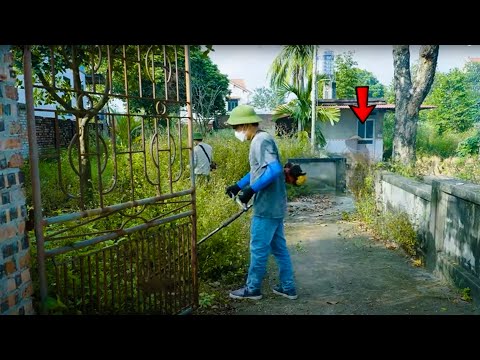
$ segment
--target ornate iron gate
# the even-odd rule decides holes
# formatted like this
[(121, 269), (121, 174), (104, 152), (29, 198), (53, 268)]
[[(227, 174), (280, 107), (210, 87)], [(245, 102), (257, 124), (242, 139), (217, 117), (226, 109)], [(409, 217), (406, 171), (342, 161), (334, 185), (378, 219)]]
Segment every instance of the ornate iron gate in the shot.
[[(64, 313), (92, 314), (143, 313), (176, 314), (194, 307), (198, 302), (196, 255), (196, 216), (193, 168), (191, 103), (190, 99), (189, 46), (113, 46), (25, 46), (23, 52), (35, 234), (34, 240), (43, 313), (54, 310)], [(39, 148), (36, 139), (35, 116), (52, 118), (55, 144), (51, 149)], [(68, 122), (74, 124), (75, 132), (62, 148), (66, 136), (61, 131)]]

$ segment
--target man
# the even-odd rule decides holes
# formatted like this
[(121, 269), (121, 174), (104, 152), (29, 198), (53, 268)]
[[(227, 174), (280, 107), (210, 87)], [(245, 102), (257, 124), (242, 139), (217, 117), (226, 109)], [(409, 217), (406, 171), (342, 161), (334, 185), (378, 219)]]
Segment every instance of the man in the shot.
[(249, 154), (250, 172), (235, 184), (226, 188), (226, 194), (232, 197), (238, 196), (242, 203), (247, 204), (253, 196), (253, 215), (251, 224), (250, 261), (246, 286), (234, 291), (230, 292), (230, 297), (236, 299), (251, 299), (258, 300), (262, 298), (261, 287), (266, 270), (268, 258), (271, 252), (275, 257), (279, 268), (280, 284), (273, 288), (273, 292), (293, 300), (297, 298), (295, 283), (291, 261), (284, 233), (284, 219), (287, 203), (284, 171), (280, 161), (278, 148), (272, 136), (266, 132), (259, 129), (258, 125), (262, 120), (255, 112), (252, 106), (240, 105), (233, 109), (227, 123), (234, 128), (236, 137), (241, 141), (251, 141)]
[(213, 160), (213, 151), (211, 146), (203, 141), (203, 137), (201, 133), (197, 132), (193, 134), (194, 145), (194, 172), (196, 177), (200, 183), (206, 180), (208, 183), (210, 176), (210, 165)]

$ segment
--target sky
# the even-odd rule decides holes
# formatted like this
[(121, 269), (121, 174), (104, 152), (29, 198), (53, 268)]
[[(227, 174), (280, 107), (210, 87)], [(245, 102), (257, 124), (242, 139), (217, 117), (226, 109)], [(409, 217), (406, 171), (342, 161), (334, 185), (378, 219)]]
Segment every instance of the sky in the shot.
[[(267, 78), (268, 69), (275, 58), (281, 50), (281, 45), (214, 45), (214, 52), (210, 52), (210, 57), (214, 63), (218, 65), (220, 72), (227, 75), (231, 79), (244, 79), (249, 90), (264, 86), (268, 87)], [(320, 56), (325, 49), (333, 50), (336, 55), (349, 51), (354, 51), (354, 60), (358, 62), (358, 67), (373, 73), (382, 84), (389, 85), (393, 78), (393, 68), (392, 45), (332, 45), (324, 46), (319, 44), (318, 51)], [(480, 45), (440, 45), (437, 67), (438, 71), (445, 72), (455, 67), (461, 68), (469, 57), (480, 57)], [(419, 46), (411, 45), (411, 64), (415, 63), (418, 58)], [(321, 60), (319, 60), (317, 68), (321, 69)]]

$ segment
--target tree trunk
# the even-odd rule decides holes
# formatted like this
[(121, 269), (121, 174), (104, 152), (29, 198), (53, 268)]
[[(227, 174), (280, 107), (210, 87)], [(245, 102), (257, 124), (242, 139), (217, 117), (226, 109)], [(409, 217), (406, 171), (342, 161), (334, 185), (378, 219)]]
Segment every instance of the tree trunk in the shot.
[(437, 61), (439, 45), (421, 45), (419, 57), (420, 57), (418, 70), (413, 85), (410, 70), (410, 58), (409, 45), (398, 45), (393, 47), (395, 103), (396, 107), (395, 114), (395, 126), (393, 144), (393, 159), (407, 165), (415, 160), (416, 154), (415, 150), (418, 116), (421, 104), (427, 95), (433, 83)]
[(91, 168), (89, 156), (89, 146), (88, 127), (88, 123), (90, 119), (88, 117), (84, 117), (79, 119), (79, 141), (80, 163), (79, 169), (80, 175), (80, 180), (81, 198), (83, 207), (86, 209), (93, 199), (93, 189)]

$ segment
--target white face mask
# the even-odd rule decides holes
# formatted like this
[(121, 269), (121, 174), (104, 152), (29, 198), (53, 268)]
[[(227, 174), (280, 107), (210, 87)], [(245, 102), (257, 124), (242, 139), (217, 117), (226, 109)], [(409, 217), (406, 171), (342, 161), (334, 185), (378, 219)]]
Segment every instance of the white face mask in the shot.
[(238, 139), (242, 142), (244, 142), (246, 139), (246, 133), (243, 131), (235, 131), (235, 137)]

